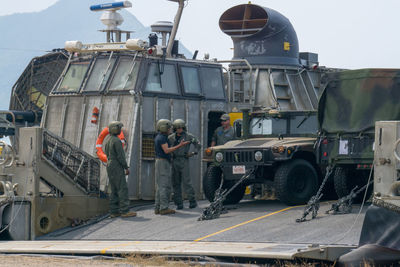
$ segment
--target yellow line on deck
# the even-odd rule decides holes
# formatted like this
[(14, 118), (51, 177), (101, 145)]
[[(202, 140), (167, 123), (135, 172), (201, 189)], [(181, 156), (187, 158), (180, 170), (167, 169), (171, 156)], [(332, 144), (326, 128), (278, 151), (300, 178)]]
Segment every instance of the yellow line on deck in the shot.
[(241, 223), (227, 228), (219, 231), (194, 240), (194, 242), (197, 242), (212, 236), (231, 230), (236, 228), (247, 224), (253, 222), (257, 221), (270, 216), (298, 207), (303, 207), (301, 206), (293, 206), (275, 212), (269, 213), (265, 215), (255, 218), (251, 220), (247, 221)]
[(128, 246), (133, 244), (131, 243), (140, 243), (140, 241), (134, 241), (136, 242), (124, 243), (112, 246), (106, 248), (101, 250), (100, 252), (101, 254), (105, 254), (107, 250), (114, 248)]

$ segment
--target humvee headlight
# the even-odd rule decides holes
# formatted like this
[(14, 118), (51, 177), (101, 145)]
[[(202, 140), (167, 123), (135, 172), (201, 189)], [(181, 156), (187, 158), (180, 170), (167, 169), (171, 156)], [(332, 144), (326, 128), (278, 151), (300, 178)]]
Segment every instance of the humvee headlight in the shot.
[(211, 156), (212, 154), (212, 150), (209, 148), (208, 147), (205, 151), (205, 155), (207, 156)]
[(263, 157), (263, 155), (261, 151), (256, 151), (254, 155), (256, 161), (261, 161)]
[(215, 156), (216, 161), (218, 162), (222, 162), (223, 158), (223, 154), (221, 152), (217, 152)]

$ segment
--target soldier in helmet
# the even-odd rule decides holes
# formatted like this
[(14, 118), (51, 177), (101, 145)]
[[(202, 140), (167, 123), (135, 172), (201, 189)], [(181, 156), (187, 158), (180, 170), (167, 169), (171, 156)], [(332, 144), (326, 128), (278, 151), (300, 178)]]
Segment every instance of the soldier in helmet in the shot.
[(131, 217), (136, 216), (136, 212), (129, 212), (129, 206), (128, 189), (125, 176), (129, 174), (129, 168), (126, 161), (125, 153), (123, 149), (122, 143), (118, 136), (121, 132), (123, 123), (116, 121), (110, 123), (108, 127), (109, 129), (110, 136), (105, 144), (105, 153), (107, 157), (107, 173), (109, 178), (109, 182), (111, 187), (110, 204), (110, 209), (111, 217)]
[(235, 139), (235, 135), (234, 130), (231, 126), (230, 123), (230, 118), (229, 114), (223, 114), (220, 118), (221, 122), (221, 126), (216, 129), (212, 138), (211, 147), (225, 144), (227, 142)]
[(173, 123), (174, 134), (169, 135), (168, 139), (170, 144), (175, 146), (179, 144), (183, 140), (188, 141), (195, 146), (196, 152), (189, 153), (190, 145), (185, 146), (178, 149), (172, 153), (173, 162), (172, 163), (172, 176), (173, 198), (178, 210), (183, 208), (182, 189), (182, 185), (185, 192), (189, 200), (189, 208), (193, 208), (197, 207), (197, 203), (195, 199), (195, 192), (192, 185), (191, 178), (189, 174), (189, 158), (198, 152), (201, 148), (200, 143), (196, 137), (191, 134), (187, 132), (185, 121), (181, 119), (176, 119)]
[(167, 215), (168, 214), (174, 214), (176, 210), (169, 209), (170, 188), (171, 176), (171, 153), (180, 148), (190, 143), (182, 139), (176, 146), (170, 147), (168, 141), (168, 136), (172, 131), (172, 125), (171, 121), (165, 119), (161, 119), (157, 122), (156, 127), (158, 133), (155, 139), (155, 148), (156, 158), (155, 167), (156, 185), (155, 208), (155, 214)]

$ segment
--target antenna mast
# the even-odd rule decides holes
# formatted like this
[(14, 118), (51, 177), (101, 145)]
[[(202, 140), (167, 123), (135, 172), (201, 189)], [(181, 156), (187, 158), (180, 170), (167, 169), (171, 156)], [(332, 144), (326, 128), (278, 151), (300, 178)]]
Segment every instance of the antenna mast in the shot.
[[(101, 16), (100, 20), (101, 20), (103, 24), (107, 26), (107, 29), (103, 30), (99, 30), (102, 32), (106, 32), (106, 38), (107, 42), (121, 42), (121, 37), (122, 33), (126, 33), (126, 40), (130, 39), (130, 33), (133, 31), (127, 31), (121, 30), (117, 27), (123, 23), (124, 19), (117, 11), (123, 8), (128, 8), (132, 7), (132, 3), (129, 1), (123, 1), (117, 2), (95, 5), (90, 6), (90, 10), (95, 12), (100, 11), (105, 11)], [(113, 38), (115, 34), (115, 39)]]

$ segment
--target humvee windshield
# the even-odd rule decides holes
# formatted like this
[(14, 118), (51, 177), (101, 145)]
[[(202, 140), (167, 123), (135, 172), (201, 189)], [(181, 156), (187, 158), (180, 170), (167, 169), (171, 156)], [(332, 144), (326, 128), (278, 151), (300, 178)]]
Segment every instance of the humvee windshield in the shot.
[(276, 136), (279, 135), (310, 135), (308, 134), (316, 135), (318, 128), (317, 118), (315, 113), (310, 114), (298, 114), (294, 115), (286, 116), (287, 114), (283, 116), (262, 116), (253, 117), (250, 122), (250, 135)]

